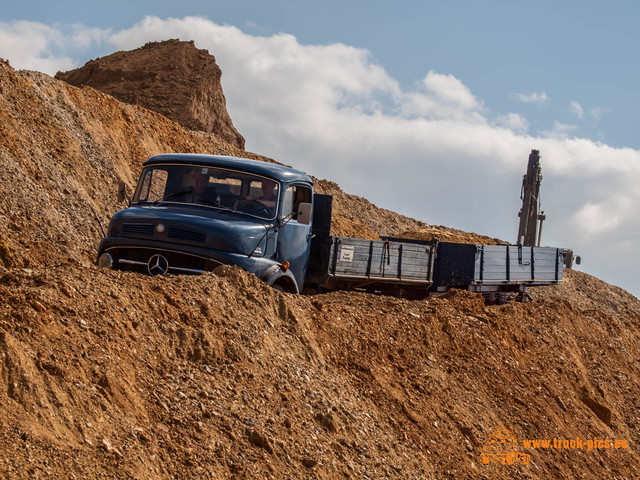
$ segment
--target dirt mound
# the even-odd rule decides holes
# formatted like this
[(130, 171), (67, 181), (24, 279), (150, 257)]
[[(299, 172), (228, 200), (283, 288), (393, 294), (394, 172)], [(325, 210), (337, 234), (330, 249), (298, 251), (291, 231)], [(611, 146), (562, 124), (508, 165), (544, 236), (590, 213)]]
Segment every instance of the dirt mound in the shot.
[[(89, 88), (79, 89), (36, 72), (18, 72), (0, 63), (0, 478), (314, 478), (529, 479), (601, 477), (623, 479), (640, 478), (638, 400), (640, 396), (640, 301), (627, 293), (580, 272), (566, 272), (564, 284), (533, 290), (534, 303), (486, 307), (479, 295), (457, 291), (427, 300), (411, 301), (353, 292), (298, 297), (274, 291), (248, 273), (231, 267), (224, 276), (150, 277), (99, 269), (92, 264), (105, 221), (116, 211), (115, 190), (120, 178), (133, 185), (142, 162), (152, 154), (175, 151), (238, 155), (267, 160), (226, 143), (216, 135), (189, 130), (160, 115)], [(333, 232), (369, 236), (425, 230), (430, 226), (376, 207), (366, 200), (346, 194), (333, 182), (317, 181), (318, 191), (335, 195)], [(482, 463), (483, 448), (497, 427), (505, 425), (531, 459), (527, 464)], [(561, 440), (560, 447), (533, 447), (524, 440)], [(570, 439), (593, 442), (590, 450), (569, 447)], [(605, 448), (604, 440), (627, 440), (627, 448)]]
[(600, 310), (611, 316), (632, 316), (637, 312), (639, 301), (636, 297), (621, 288), (609, 284), (583, 272), (565, 269), (564, 274), (565, 281), (557, 285), (532, 289), (534, 298), (540, 299), (544, 298), (557, 300), (570, 299), (571, 303), (582, 310)]
[[(348, 292), (306, 297), (278, 293), (238, 268), (224, 276), (150, 278), (70, 263), (53, 269), (13, 269), (0, 275), (0, 411), (0, 471), (4, 478), (49, 477), (102, 478), (373, 478), (588, 478), (595, 472), (613, 478), (638, 478), (640, 464), (634, 442), (640, 432), (636, 409), (640, 388), (637, 377), (640, 309), (617, 318), (600, 311), (578, 309), (565, 300), (543, 300), (533, 303), (486, 307), (480, 296), (462, 291), (420, 302)], [(506, 424), (532, 459), (529, 465), (481, 464), (481, 452), (493, 429)], [(523, 439), (595, 439), (630, 440), (632, 447), (589, 451), (525, 449)]]
[(221, 84), (221, 70), (207, 50), (196, 48), (194, 42), (183, 42), (176, 39), (160, 42), (152, 42), (132, 51), (120, 52), (88, 62), (81, 68), (66, 72), (58, 72), (55, 77), (76, 86), (90, 86), (129, 104), (139, 105), (163, 115), (189, 129), (215, 133), (227, 142), (239, 148), (244, 149), (244, 139), (236, 130), (226, 109), (226, 102)]
[(135, 185), (142, 161), (154, 154), (169, 152), (214, 153), (265, 159), (228, 144), (215, 135), (188, 130), (165, 117), (138, 106), (124, 104), (110, 96), (90, 88), (80, 89), (37, 72), (17, 72), (5, 64), (0, 64), (0, 122), (3, 126), (0, 141), (0, 220), (0, 250), (9, 253), (0, 255), (0, 259), (5, 266), (41, 264), (52, 265), (71, 257), (88, 263), (94, 260), (96, 246), (110, 217), (119, 208), (115, 197), (118, 181), (123, 180), (130, 186)]
[(376, 206), (367, 199), (346, 193), (334, 182), (326, 180), (319, 180), (314, 178), (314, 187), (316, 192), (333, 196), (333, 215), (342, 220), (341, 224), (332, 223), (332, 234), (336, 235), (372, 239), (377, 239), (380, 235), (395, 236), (408, 229), (416, 229), (429, 227), (426, 223), (411, 218)]
[(509, 243), (502, 240), (485, 236), (479, 234), (466, 232), (441, 226), (427, 226), (418, 230), (406, 231), (400, 234), (400, 237), (421, 240), (432, 240), (439, 239), (440, 241), (449, 242), (471, 244), (500, 245), (506, 245)]

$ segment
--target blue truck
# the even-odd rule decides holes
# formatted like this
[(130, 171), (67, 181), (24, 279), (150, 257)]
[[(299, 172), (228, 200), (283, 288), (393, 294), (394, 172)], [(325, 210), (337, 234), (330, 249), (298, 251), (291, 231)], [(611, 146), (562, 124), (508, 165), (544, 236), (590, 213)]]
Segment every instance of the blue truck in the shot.
[(192, 154), (163, 154), (151, 157), (144, 164), (138, 183), (128, 206), (115, 214), (99, 247), (97, 262), (101, 267), (134, 271), (154, 276), (166, 274), (196, 274), (214, 270), (221, 265), (236, 265), (254, 274), (274, 288), (291, 293), (345, 289), (358, 289), (411, 298), (422, 298), (456, 288), (482, 293), (489, 303), (503, 303), (511, 293), (526, 302), (528, 286), (555, 284), (561, 281), (566, 249), (509, 245), (475, 245), (385, 237), (375, 240), (331, 236), (332, 196), (314, 193), (312, 180), (307, 174), (282, 165), (235, 157)]

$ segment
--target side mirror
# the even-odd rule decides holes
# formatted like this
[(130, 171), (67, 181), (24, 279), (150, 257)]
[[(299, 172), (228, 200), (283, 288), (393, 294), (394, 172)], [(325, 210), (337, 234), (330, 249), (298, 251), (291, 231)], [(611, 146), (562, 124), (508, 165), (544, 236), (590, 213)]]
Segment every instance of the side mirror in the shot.
[(121, 180), (119, 183), (118, 189), (117, 198), (118, 203), (123, 203), (127, 196), (127, 186), (125, 182)]
[(299, 203), (297, 217), (296, 219), (299, 224), (309, 225), (311, 223), (312, 207), (312, 203)]

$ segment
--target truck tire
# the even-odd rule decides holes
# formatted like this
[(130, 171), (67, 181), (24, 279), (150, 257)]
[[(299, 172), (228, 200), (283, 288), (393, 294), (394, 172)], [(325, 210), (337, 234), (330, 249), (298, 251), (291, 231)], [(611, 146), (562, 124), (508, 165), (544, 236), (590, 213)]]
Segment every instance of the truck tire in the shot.
[(273, 266), (266, 271), (262, 278), (268, 285), (278, 290), (288, 293), (299, 294), (299, 289), (296, 280), (292, 273), (288, 270), (284, 271), (277, 266)]

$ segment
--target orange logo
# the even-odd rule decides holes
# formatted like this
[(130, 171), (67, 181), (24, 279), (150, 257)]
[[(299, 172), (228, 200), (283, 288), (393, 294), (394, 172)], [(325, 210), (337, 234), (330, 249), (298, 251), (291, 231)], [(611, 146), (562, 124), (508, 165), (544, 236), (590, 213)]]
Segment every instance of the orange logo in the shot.
[(481, 460), (483, 464), (488, 464), (495, 461), (499, 461), (500, 463), (509, 465), (513, 464), (517, 461), (521, 464), (529, 464), (531, 458), (529, 454), (518, 451), (517, 440), (514, 436), (512, 436), (507, 428), (503, 426), (499, 426), (491, 431), (489, 439), (483, 447), (481, 451)]

